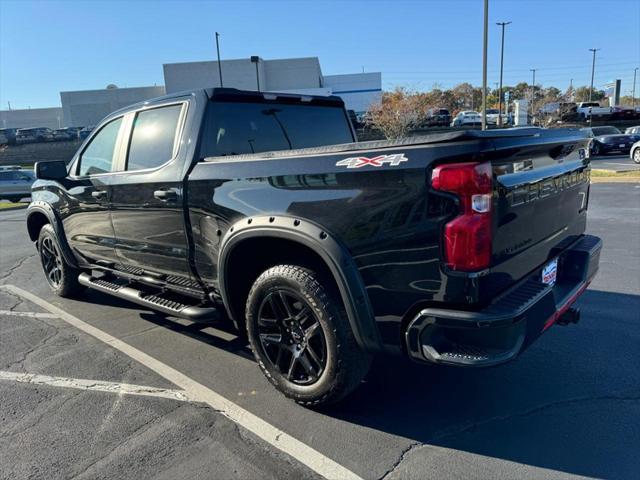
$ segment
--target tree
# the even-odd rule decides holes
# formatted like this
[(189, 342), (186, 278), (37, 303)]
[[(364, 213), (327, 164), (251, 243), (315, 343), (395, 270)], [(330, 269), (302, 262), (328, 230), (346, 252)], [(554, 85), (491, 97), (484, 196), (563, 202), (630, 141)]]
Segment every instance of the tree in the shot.
[[(589, 101), (589, 95), (590, 87), (586, 86), (582, 86), (575, 89), (575, 102), (584, 102)], [(605, 97), (605, 92), (601, 90), (598, 90), (594, 88), (593, 93), (591, 100), (594, 101), (602, 101)]]
[(398, 139), (406, 136), (410, 129), (417, 125), (418, 121), (426, 116), (426, 111), (434, 106), (431, 102), (432, 99), (421, 94), (411, 92), (400, 87), (391, 92), (384, 92), (380, 104), (375, 105), (369, 110), (367, 123), (382, 132), (387, 139)]

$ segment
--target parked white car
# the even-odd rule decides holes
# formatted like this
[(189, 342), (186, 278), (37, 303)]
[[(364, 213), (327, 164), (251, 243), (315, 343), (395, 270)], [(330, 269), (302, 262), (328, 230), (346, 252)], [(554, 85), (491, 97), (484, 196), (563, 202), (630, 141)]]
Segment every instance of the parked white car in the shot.
[(481, 124), (481, 116), (478, 112), (474, 111), (461, 111), (456, 115), (451, 123), (451, 127), (462, 126), (477, 125)]
[(632, 127), (626, 128), (625, 132), (623, 133), (628, 134), (640, 134), (640, 126), (634, 126)]
[(580, 119), (584, 120), (593, 117), (598, 117), (602, 118), (611, 116), (612, 112), (612, 107), (601, 107), (598, 102), (582, 102), (577, 104), (577, 113)]
[(640, 164), (640, 141), (636, 141), (632, 146), (630, 152), (630, 157), (636, 164)]
[[(500, 114), (498, 109), (487, 109), (487, 116), (486, 118), (487, 124), (496, 125), (498, 124), (498, 118)], [(502, 120), (502, 125), (504, 125), (508, 124), (509, 120), (508, 116), (505, 114), (501, 114)]]

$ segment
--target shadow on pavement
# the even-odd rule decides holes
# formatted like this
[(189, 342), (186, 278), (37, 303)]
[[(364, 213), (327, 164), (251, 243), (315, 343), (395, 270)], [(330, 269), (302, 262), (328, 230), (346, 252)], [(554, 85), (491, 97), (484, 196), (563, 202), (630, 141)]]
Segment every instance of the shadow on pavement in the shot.
[[(420, 365), (400, 357), (378, 357), (364, 383), (341, 403), (317, 411), (321, 414), (423, 443), (568, 473), (605, 478), (636, 478), (640, 463), (640, 376), (640, 296), (589, 290), (581, 299), (582, 321), (576, 326), (554, 327), (513, 363), (488, 369), (466, 369)], [(208, 325), (179, 323), (156, 313), (141, 313), (144, 319), (208, 344), (253, 360), (246, 341), (239, 337), (229, 322), (222, 321), (214, 328), (233, 334), (233, 340), (226, 340), (207, 331)], [(85, 299), (95, 303), (132, 308), (131, 304), (94, 292), (88, 292)]]
[(640, 337), (640, 296), (589, 290), (580, 301), (584, 318), (577, 326), (554, 327), (516, 361), (506, 365), (487, 369), (468, 369), (422, 366), (400, 358), (379, 358), (367, 380), (354, 394), (324, 413), (354, 423), (413, 439), (419, 442), (569, 473), (604, 478), (636, 478), (640, 468)]

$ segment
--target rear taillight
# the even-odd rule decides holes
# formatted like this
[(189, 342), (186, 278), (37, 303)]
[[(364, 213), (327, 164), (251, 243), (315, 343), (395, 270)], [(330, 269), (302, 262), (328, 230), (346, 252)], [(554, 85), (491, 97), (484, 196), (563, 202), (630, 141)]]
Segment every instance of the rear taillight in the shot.
[(475, 271), (484, 269), (490, 265), (491, 253), (492, 170), (489, 162), (483, 163), (470, 162), (442, 165), (435, 168), (432, 174), (432, 187), (436, 190), (453, 193), (459, 197), (460, 212), (458, 216), (446, 224), (444, 228), (444, 245), (445, 263), (448, 268), (459, 271)]

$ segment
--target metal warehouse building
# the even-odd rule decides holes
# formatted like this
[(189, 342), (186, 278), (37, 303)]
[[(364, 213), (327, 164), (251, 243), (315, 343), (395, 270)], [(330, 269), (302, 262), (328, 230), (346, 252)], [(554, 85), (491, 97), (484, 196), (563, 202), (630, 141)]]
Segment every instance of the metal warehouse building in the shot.
[[(253, 62), (249, 59), (226, 60), (221, 62), (222, 80), (223, 86), (249, 90), (324, 95), (337, 95), (343, 98), (348, 109), (363, 112), (367, 111), (371, 105), (380, 101), (382, 93), (381, 72), (338, 75), (323, 75), (318, 57), (313, 57), (267, 60), (255, 57)], [(163, 65), (166, 91), (170, 93), (197, 88), (221, 86), (217, 61), (205, 61), (203, 62), (171, 63)]]
[[(218, 61), (203, 61), (201, 62), (171, 63), (163, 65), (165, 85), (129, 88), (118, 88), (113, 84), (101, 90), (65, 91), (60, 93), (62, 107), (39, 109), (0, 111), (0, 124), (4, 127), (14, 128), (29, 127), (81, 127), (95, 125), (108, 114), (120, 108), (169, 93), (198, 88), (220, 87)], [(337, 95), (343, 98), (347, 107), (359, 113), (367, 111), (371, 105), (380, 102), (382, 94), (381, 76), (380, 72), (337, 75), (323, 75), (318, 57), (312, 57), (266, 60), (258, 57), (244, 59), (222, 60), (221, 65), (223, 86), (241, 89), (314, 95)]]
[(95, 125), (103, 118), (111, 112), (135, 103), (164, 95), (165, 91), (164, 86), (139, 87), (131, 88), (118, 88), (114, 85), (102, 90), (93, 90), (60, 92), (64, 122), (65, 126), (90, 126)]

